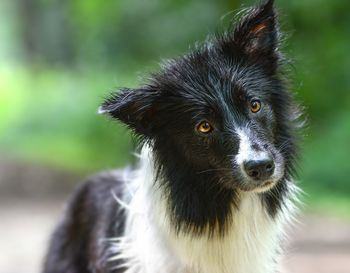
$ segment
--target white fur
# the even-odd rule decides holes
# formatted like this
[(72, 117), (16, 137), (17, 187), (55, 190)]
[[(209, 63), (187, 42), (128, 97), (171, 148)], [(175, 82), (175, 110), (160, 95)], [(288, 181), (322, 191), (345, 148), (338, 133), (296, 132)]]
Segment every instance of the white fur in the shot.
[[(239, 149), (238, 153), (235, 158), (236, 164), (240, 167), (241, 171), (247, 181), (251, 180), (247, 175), (244, 169), (244, 162), (252, 160), (264, 160), (269, 158), (269, 155), (267, 151), (258, 151), (252, 148), (252, 140), (253, 136), (250, 136), (249, 131), (242, 128), (237, 130), (237, 134), (240, 140)], [(284, 170), (284, 164), (282, 156), (277, 152), (276, 157), (274, 162), (275, 166), (274, 171), (270, 179), (272, 183), (264, 187), (257, 187), (253, 192), (260, 193), (267, 191), (273, 187), (283, 176)]]
[[(130, 187), (126, 193), (126, 209), (128, 213), (125, 236), (114, 240), (111, 251), (122, 253), (111, 257), (111, 260), (124, 259), (129, 268), (125, 273), (269, 273), (276, 272), (280, 249), (279, 245), (283, 235), (284, 225), (291, 220), (295, 207), (291, 199), (287, 201), (274, 220), (268, 215), (256, 193), (241, 193), (240, 209), (236, 210), (228, 232), (224, 237), (216, 236), (211, 237), (207, 235), (195, 236), (181, 234), (176, 235), (168, 217), (168, 209), (159, 188), (153, 186), (155, 177), (151, 150), (146, 146), (142, 149), (140, 169), (130, 179), (129, 183)], [(297, 191), (291, 182), (289, 187), (292, 196)]]
[(252, 148), (252, 142), (247, 132), (246, 132), (242, 129), (236, 131), (239, 137), (240, 142), (239, 147), (239, 151), (236, 157), (236, 161), (238, 165), (242, 168), (245, 161), (254, 160), (264, 160), (269, 158), (269, 157), (266, 151), (257, 151), (253, 149)]

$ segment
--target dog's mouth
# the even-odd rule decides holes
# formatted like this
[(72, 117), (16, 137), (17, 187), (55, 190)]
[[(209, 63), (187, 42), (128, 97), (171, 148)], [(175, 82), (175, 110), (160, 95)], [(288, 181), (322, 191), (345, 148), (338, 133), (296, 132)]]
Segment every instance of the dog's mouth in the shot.
[(232, 177), (226, 180), (224, 185), (226, 188), (233, 189), (237, 189), (244, 192), (253, 192), (260, 193), (267, 192), (274, 188), (278, 183), (280, 181), (281, 177), (270, 177), (269, 179), (263, 180), (255, 180), (245, 177), (241, 177), (237, 179), (233, 178), (232, 180)]
[(283, 161), (274, 159), (267, 160), (252, 160), (250, 165), (244, 162), (238, 168), (238, 172), (235, 173), (240, 177), (239, 181), (238, 188), (243, 191), (248, 192), (252, 192), (261, 193), (266, 192), (274, 188), (277, 183), (281, 180), (284, 175), (284, 166)]
[(259, 193), (266, 192), (272, 189), (277, 183), (277, 181), (271, 180), (267, 180), (265, 181), (260, 182), (252, 181), (246, 181), (246, 182), (239, 185), (239, 189), (245, 192), (255, 192)]
[(252, 190), (255, 192), (265, 192), (270, 190), (278, 183), (275, 181), (270, 180), (266, 181), (262, 183), (254, 189)]

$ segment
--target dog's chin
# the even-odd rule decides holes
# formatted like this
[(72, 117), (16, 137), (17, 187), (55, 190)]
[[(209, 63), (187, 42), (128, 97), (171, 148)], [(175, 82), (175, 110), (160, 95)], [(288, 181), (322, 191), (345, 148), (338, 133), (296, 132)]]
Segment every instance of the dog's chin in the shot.
[(239, 189), (244, 192), (261, 193), (267, 192), (274, 188), (277, 183), (277, 181), (271, 180), (266, 180), (268, 181), (258, 182), (260, 183), (249, 181), (247, 181), (239, 186)]

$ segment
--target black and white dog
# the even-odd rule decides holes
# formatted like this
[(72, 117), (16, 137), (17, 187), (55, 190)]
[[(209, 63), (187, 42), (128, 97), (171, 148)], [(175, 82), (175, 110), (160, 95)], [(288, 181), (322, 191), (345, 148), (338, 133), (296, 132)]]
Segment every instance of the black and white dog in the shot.
[(145, 85), (135, 90), (125, 89), (115, 93), (103, 103), (99, 110), (128, 125), (139, 139), (141, 144), (140, 165), (136, 170), (104, 173), (92, 178), (78, 188), (68, 204), (65, 216), (54, 233), (44, 268), (44, 273), (104, 273), (108, 272), (129, 273), (270, 273), (278, 271), (278, 264), (285, 227), (293, 217), (295, 208), (294, 204), (297, 188), (293, 182), (296, 154), (296, 134), (299, 112), (287, 87), (283, 65), (286, 61), (279, 50), (280, 36), (272, 0), (269, 0), (246, 12), (233, 29), (215, 37), (186, 55), (165, 64), (160, 72), (152, 76)]

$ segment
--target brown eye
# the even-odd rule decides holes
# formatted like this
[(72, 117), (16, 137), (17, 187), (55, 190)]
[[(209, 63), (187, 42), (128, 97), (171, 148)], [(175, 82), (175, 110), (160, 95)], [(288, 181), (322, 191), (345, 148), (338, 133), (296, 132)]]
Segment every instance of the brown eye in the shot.
[(258, 100), (252, 100), (250, 103), (250, 108), (251, 112), (256, 113), (260, 111), (261, 107), (261, 102)]
[(197, 125), (196, 130), (200, 133), (204, 134), (208, 134), (208, 133), (212, 132), (213, 128), (210, 123), (206, 121), (203, 121)]

